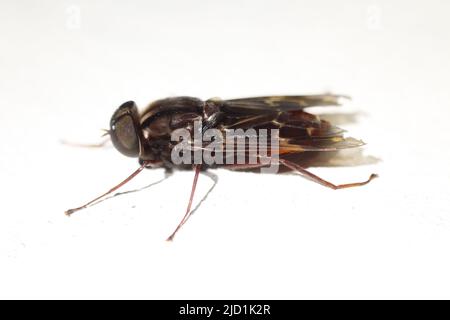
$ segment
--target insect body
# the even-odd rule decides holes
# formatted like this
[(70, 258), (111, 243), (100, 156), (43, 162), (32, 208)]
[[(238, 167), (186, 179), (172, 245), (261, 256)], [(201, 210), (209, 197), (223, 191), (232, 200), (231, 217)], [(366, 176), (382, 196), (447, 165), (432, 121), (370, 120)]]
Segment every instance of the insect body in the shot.
[[(321, 184), (334, 189), (338, 189), (364, 185), (377, 176), (372, 174), (367, 181), (340, 185), (335, 185), (313, 174), (294, 161), (290, 160), (291, 155), (307, 156), (312, 154), (362, 146), (364, 142), (351, 138), (345, 138), (341, 129), (305, 111), (305, 108), (317, 106), (334, 106), (342, 96), (329, 94), (321, 95), (287, 96), (273, 96), (226, 100), (212, 99), (205, 101), (191, 97), (177, 97), (164, 99), (153, 102), (140, 114), (134, 102), (130, 101), (121, 105), (112, 116), (108, 133), (115, 148), (125, 156), (139, 158), (140, 167), (126, 179), (109, 191), (80, 207), (65, 211), (68, 215), (87, 207), (121, 187), (146, 168), (162, 167), (170, 170), (174, 168), (193, 168), (195, 173), (191, 194), (185, 216), (168, 240), (172, 240), (177, 231), (189, 218), (193, 198), (200, 171), (213, 167), (222, 167), (232, 169), (245, 169), (266, 166), (268, 161), (261, 161), (263, 157), (257, 152), (257, 163), (230, 163), (224, 160), (213, 164), (201, 163), (178, 163), (173, 160), (173, 152), (178, 142), (172, 139), (172, 134), (178, 129), (195, 134), (197, 130), (201, 134), (212, 128), (225, 135), (229, 130), (242, 129), (240, 135), (244, 130), (253, 129), (257, 130), (264, 129), (277, 129), (277, 150), (265, 158), (283, 167), (301, 174)], [(247, 155), (252, 151), (247, 145), (242, 149), (233, 149), (234, 153), (243, 152)], [(197, 149), (207, 149), (203, 143)], [(196, 123), (202, 123), (199, 128)]]

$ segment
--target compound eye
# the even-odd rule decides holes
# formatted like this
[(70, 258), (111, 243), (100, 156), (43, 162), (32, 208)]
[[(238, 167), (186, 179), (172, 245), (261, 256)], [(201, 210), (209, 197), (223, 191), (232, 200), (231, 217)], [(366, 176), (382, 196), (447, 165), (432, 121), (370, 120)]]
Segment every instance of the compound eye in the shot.
[(123, 154), (130, 157), (139, 157), (139, 141), (138, 132), (136, 126), (137, 121), (133, 118), (136, 114), (135, 104), (131, 102), (124, 104), (116, 111), (111, 120), (111, 129), (110, 133), (112, 142), (116, 149)]

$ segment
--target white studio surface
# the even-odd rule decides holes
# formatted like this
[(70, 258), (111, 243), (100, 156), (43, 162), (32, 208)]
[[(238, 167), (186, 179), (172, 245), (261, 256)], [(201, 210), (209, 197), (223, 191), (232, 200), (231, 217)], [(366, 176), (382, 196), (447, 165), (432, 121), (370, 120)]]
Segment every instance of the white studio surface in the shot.
[[(1, 179), (0, 240), (0, 298), (233, 298), (237, 299), (364, 298), (450, 298), (450, 128), (450, 82), (449, 1), (221, 1), (120, 1), (46, 1), (1, 1), (0, 6), (0, 175)], [(262, 95), (320, 93), (328, 91), (352, 95), (352, 102), (333, 112), (357, 112), (357, 122), (343, 126), (351, 135), (368, 143), (363, 153), (381, 159), (378, 163), (355, 167), (310, 169), (337, 184), (362, 180), (375, 171), (381, 177), (365, 187), (333, 191), (294, 175), (265, 175), (217, 170), (218, 184), (171, 244), (164, 241), (184, 214), (194, 174), (180, 171), (165, 181), (143, 191), (108, 200), (68, 218), (63, 213), (115, 185), (138, 167), (136, 160), (124, 157), (112, 148), (92, 151), (60, 145), (60, 138), (86, 142), (98, 141), (116, 106), (133, 99), (141, 108), (154, 99), (179, 95), (229, 98)], [(163, 171), (146, 171), (123, 190), (140, 187), (163, 178)], [(196, 205), (212, 183), (206, 176), (200, 176)]]

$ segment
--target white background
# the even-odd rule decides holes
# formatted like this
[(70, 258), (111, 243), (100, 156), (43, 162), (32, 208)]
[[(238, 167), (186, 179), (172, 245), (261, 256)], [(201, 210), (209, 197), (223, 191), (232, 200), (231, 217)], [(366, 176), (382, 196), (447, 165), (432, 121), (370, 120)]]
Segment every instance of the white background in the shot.
[[(449, 119), (450, 47), (448, 33), (450, 26), (448, 1), (177, 1), (2, 1), (0, 5), (0, 192), (0, 298), (450, 298), (450, 183)], [(220, 182), (171, 244), (164, 241), (183, 215), (193, 178), (191, 172), (177, 172), (172, 178), (141, 192), (114, 198), (68, 218), (63, 213), (113, 186), (138, 167), (136, 161), (122, 156), (113, 148), (93, 150), (61, 146), (60, 139), (95, 143), (116, 107), (126, 100), (135, 100), (141, 108), (154, 99), (177, 95), (231, 98), (257, 95), (319, 93), (326, 91), (351, 94), (354, 102), (336, 111), (357, 113), (356, 122), (343, 125), (352, 136), (366, 140), (365, 154), (372, 164), (353, 167), (312, 168), (314, 172), (338, 184), (364, 179), (374, 171), (381, 177), (363, 188), (333, 191), (294, 175), (266, 175), (216, 170)], [(130, 189), (161, 180), (164, 172), (147, 170), (125, 189)], [(209, 178), (201, 175), (196, 204), (212, 184)]]

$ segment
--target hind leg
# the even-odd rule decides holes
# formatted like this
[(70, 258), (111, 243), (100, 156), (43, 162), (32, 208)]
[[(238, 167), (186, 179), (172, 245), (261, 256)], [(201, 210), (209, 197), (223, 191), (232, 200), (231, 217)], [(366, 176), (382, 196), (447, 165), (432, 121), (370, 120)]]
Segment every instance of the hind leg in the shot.
[(367, 184), (375, 178), (379, 176), (375, 174), (371, 174), (369, 178), (365, 181), (345, 184), (336, 185), (310, 172), (299, 165), (290, 161), (283, 159), (279, 159), (279, 163), (290, 169), (298, 172), (304, 176), (314, 181), (315, 182), (335, 190), (340, 189), (355, 187), (362, 186)]

